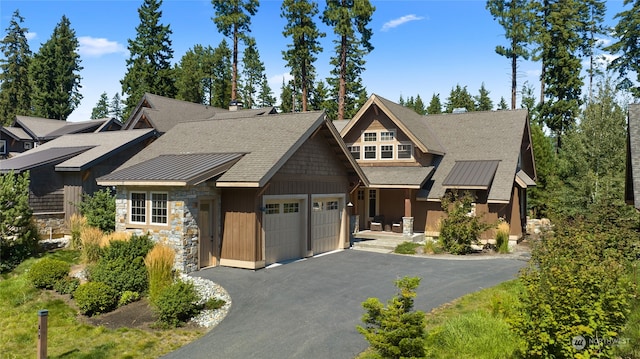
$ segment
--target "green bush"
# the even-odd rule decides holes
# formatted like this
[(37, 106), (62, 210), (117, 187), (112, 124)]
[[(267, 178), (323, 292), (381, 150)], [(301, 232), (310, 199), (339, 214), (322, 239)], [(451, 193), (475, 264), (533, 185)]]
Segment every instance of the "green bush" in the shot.
[(208, 310), (216, 310), (222, 307), (226, 304), (226, 301), (216, 298), (211, 298), (205, 302), (203, 306), (203, 309)]
[(38, 288), (49, 289), (53, 289), (55, 284), (59, 281), (68, 276), (70, 269), (70, 264), (60, 260), (52, 259), (47, 257), (42, 259), (34, 264), (28, 272), (28, 279)]
[(121, 295), (118, 303), (118, 307), (124, 306), (139, 300), (141, 295), (137, 292), (129, 291), (124, 291)]
[(496, 247), (499, 253), (509, 253), (509, 238), (508, 233), (506, 233), (502, 231), (498, 231), (496, 234)]
[(54, 284), (53, 289), (57, 292), (61, 294), (73, 294), (80, 284), (80, 279), (67, 276), (58, 281)]
[(397, 246), (394, 250), (395, 253), (402, 254), (414, 254), (416, 253), (416, 249), (422, 245), (418, 243), (406, 241)]
[(96, 192), (92, 195), (84, 194), (82, 201), (79, 205), (80, 212), (86, 219), (89, 226), (100, 228), (103, 232), (108, 233), (115, 231), (115, 219), (116, 215), (115, 200), (115, 195), (109, 188), (105, 188)]
[(193, 284), (179, 280), (169, 286), (163, 289), (152, 304), (157, 315), (161, 326), (176, 327), (181, 325), (197, 314), (199, 310), (197, 303), (199, 299), (198, 294)]
[(370, 298), (361, 304), (366, 311), (362, 318), (364, 326), (357, 326), (357, 330), (363, 335), (373, 349), (384, 358), (403, 358), (424, 357), (425, 353), (424, 347), (425, 331), (425, 314), (420, 311), (413, 311), (414, 296), (416, 296), (415, 289), (419, 286), (420, 278), (416, 277), (405, 277), (394, 282), (399, 290), (397, 295), (389, 300), (386, 307), (376, 298)]
[(155, 243), (147, 236), (134, 236), (126, 241), (114, 240), (104, 249), (101, 257), (98, 261), (89, 271), (91, 281), (104, 282), (119, 292), (130, 291), (144, 293), (148, 287), (148, 274), (144, 264), (144, 258)]
[(83, 314), (90, 316), (97, 314), (105, 313), (114, 310), (118, 302), (118, 292), (107, 284), (99, 282), (89, 282), (81, 285), (75, 291), (74, 296), (76, 303)]
[(479, 218), (474, 215), (468, 215), (472, 212), (473, 197), (468, 192), (461, 195), (455, 192), (449, 192), (441, 199), (442, 208), (447, 214), (441, 221), (439, 240), (442, 245), (444, 250), (454, 254), (466, 254), (472, 251), (471, 244), (478, 244), (478, 239), (481, 233), (494, 226), (481, 222)]

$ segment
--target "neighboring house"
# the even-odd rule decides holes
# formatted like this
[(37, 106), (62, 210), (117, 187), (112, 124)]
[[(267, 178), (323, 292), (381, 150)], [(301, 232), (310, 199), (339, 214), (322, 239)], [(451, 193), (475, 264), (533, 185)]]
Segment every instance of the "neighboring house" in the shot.
[[(510, 224), (510, 238), (514, 241), (523, 235), (526, 222), (526, 189), (534, 185), (535, 171), (527, 110), (475, 112), (421, 116), (410, 109), (373, 94), (351, 121), (343, 127), (341, 134), (349, 150), (364, 172), (370, 184), (359, 188), (351, 197), (354, 207), (354, 214), (359, 215), (359, 229), (389, 230), (410, 235), (415, 231), (435, 235), (439, 233), (439, 222), (445, 214), (441, 207), (441, 199), (449, 190), (470, 191), (475, 199), (474, 208), (475, 214), (491, 224), (502, 218)], [(494, 233), (485, 233), (490, 237)]]
[(94, 179), (112, 171), (145, 147), (156, 138), (156, 132), (151, 129), (125, 131), (114, 131), (63, 135), (26, 152), (4, 160), (0, 160), (0, 175), (12, 171), (16, 173), (30, 171), (30, 191), (29, 202), (41, 231), (47, 234), (61, 234), (65, 232), (64, 223), (73, 214), (78, 212), (77, 205), (81, 200), (83, 194), (92, 194), (100, 188)]
[(16, 154), (24, 152), (63, 135), (67, 134), (88, 133), (120, 130), (122, 126), (120, 122), (112, 118), (108, 118), (77, 122), (71, 122), (34, 117), (24, 116), (16, 116), (16, 118), (11, 126), (4, 127), (0, 127), (0, 158), (6, 158)]
[(175, 125), (156, 141), (115, 171), (98, 179), (98, 185), (117, 187), (116, 231), (151, 234), (156, 241), (168, 244), (176, 250), (175, 268), (184, 272), (191, 272), (204, 267), (220, 265), (255, 269), (279, 262), (311, 256), (349, 246), (349, 220), (348, 211), (349, 193), (363, 183), (367, 185), (366, 179), (346, 148), (333, 124), (321, 112), (312, 112), (244, 117), (241, 110), (238, 118), (185, 122)]
[(276, 113), (274, 107), (268, 107), (260, 109), (248, 110), (241, 110), (233, 111), (195, 103), (173, 99), (157, 95), (146, 93), (131, 114), (123, 126), (123, 130), (146, 128), (153, 128), (162, 135), (169, 130), (175, 125), (179, 123), (213, 119), (248, 117), (252, 117), (267, 114), (272, 114)]
[(627, 203), (640, 210), (640, 104), (630, 104), (628, 110), (627, 152), (626, 165), (625, 198)]

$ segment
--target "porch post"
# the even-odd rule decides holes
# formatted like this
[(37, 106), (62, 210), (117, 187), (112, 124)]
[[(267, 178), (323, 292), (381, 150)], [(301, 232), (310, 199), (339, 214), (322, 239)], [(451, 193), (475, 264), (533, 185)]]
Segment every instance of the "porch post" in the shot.
[(411, 202), (411, 189), (405, 189), (404, 215), (403, 219), (403, 236), (408, 237), (413, 236), (413, 226), (414, 218), (412, 217)]

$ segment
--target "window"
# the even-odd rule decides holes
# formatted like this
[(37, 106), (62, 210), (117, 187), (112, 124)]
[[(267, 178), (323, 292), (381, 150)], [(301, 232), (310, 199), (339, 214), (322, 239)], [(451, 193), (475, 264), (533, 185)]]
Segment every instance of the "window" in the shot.
[(367, 142), (376, 142), (377, 140), (377, 133), (375, 132), (365, 132), (364, 135), (364, 141)]
[(363, 189), (359, 189), (357, 193), (357, 199), (360, 200), (364, 200), (364, 191)]
[(265, 205), (265, 213), (268, 214), (279, 214), (279, 207), (280, 207), (278, 203), (270, 203)]
[(151, 193), (151, 224), (168, 224), (167, 215), (168, 214), (167, 207), (167, 201), (168, 197), (166, 193)]
[(327, 201), (326, 204), (326, 209), (329, 210), (337, 210), (338, 208), (338, 201)]
[(25, 142), (24, 145), (24, 149), (28, 150), (32, 148), (32, 143), (30, 142)]
[(135, 223), (146, 223), (146, 193), (132, 192), (131, 195), (130, 221), (130, 222)]
[(6, 140), (0, 140), (0, 155), (3, 155), (7, 153), (6, 142)]
[(360, 159), (360, 146), (348, 146), (348, 149), (354, 158), (355, 159)]
[(298, 213), (299, 211), (299, 204), (298, 202), (295, 202), (291, 203), (284, 203), (283, 206), (283, 213)]
[(376, 146), (364, 146), (364, 158), (367, 159), (376, 159)]
[(380, 135), (380, 140), (383, 141), (393, 141), (395, 138), (395, 132), (393, 131), (389, 131), (387, 132), (381, 132)]
[(411, 158), (412, 154), (412, 145), (408, 144), (399, 144), (398, 147), (398, 158), (400, 159), (404, 159)]
[(382, 145), (381, 148), (381, 158), (384, 159), (393, 159), (393, 146), (391, 145)]
[(323, 202), (315, 202), (314, 200), (312, 207), (314, 211), (319, 211), (323, 210)]

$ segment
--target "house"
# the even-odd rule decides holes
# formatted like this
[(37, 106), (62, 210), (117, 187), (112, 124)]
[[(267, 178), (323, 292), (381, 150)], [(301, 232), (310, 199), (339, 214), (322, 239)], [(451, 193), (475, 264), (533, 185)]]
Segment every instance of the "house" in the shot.
[(156, 132), (151, 129), (126, 131), (112, 131), (92, 133), (66, 134), (45, 143), (26, 152), (4, 160), (0, 160), (0, 174), (11, 172), (18, 173), (30, 171), (30, 187), (29, 202), (41, 232), (51, 235), (60, 235), (65, 233), (65, 223), (73, 214), (78, 212), (77, 205), (81, 200), (83, 194), (92, 194), (101, 188), (96, 182), (96, 178), (112, 171), (142, 149), (156, 138)]
[(255, 269), (281, 262), (316, 255), (349, 246), (349, 193), (361, 184), (368, 185), (363, 173), (349, 154), (336, 129), (321, 111), (303, 113), (277, 114), (177, 123), (156, 141), (113, 172), (98, 178), (98, 185), (117, 187), (116, 231), (152, 234), (154, 240), (170, 245), (176, 252), (175, 269), (190, 273), (204, 267), (219, 265)]
[[(421, 116), (410, 109), (373, 94), (355, 116), (341, 129), (341, 136), (370, 183), (359, 187), (351, 196), (360, 229), (387, 230), (412, 236), (414, 231), (436, 236), (439, 231), (439, 221), (445, 214), (441, 206), (441, 199), (448, 191), (469, 191), (475, 198), (474, 209), (476, 215), (493, 224), (502, 218), (510, 224), (510, 240), (522, 237), (526, 223), (526, 189), (535, 185), (535, 170), (527, 110), (475, 112)], [(490, 238), (494, 233), (486, 233)]]
[(16, 154), (24, 152), (51, 140), (66, 134), (101, 132), (119, 130), (123, 126), (120, 122), (112, 118), (108, 118), (77, 122), (71, 122), (26, 116), (17, 116), (11, 126), (0, 127), (0, 158), (6, 158)]
[(264, 114), (276, 114), (275, 107), (268, 107), (260, 109), (232, 111), (201, 104), (178, 100), (149, 93), (146, 93), (139, 102), (123, 126), (123, 130), (146, 128), (153, 128), (161, 135), (166, 132), (178, 123), (212, 119), (216, 119), (260, 116)]
[(625, 195), (625, 199), (628, 204), (633, 205), (636, 209), (640, 210), (640, 104), (629, 104), (628, 111), (627, 147), (626, 168)]

